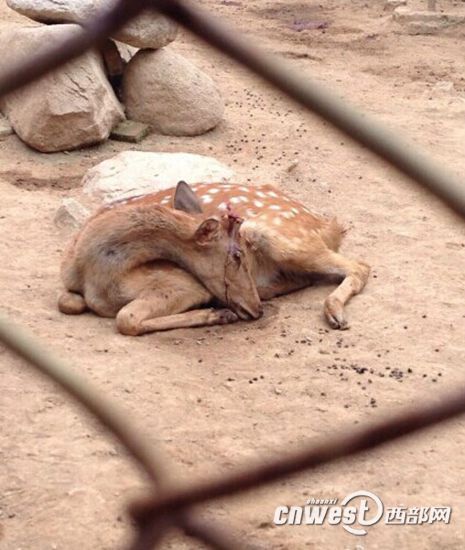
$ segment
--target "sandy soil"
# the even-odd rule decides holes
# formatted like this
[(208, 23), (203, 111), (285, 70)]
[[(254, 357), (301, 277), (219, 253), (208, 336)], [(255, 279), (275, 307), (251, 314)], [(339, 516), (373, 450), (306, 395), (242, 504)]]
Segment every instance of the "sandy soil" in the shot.
[[(440, 392), (464, 383), (464, 289), (465, 225), (398, 174), (312, 116), (305, 113), (228, 60), (183, 33), (173, 46), (215, 77), (228, 103), (224, 121), (216, 130), (199, 138), (174, 138), (152, 135), (138, 147), (112, 142), (71, 154), (39, 155), (11, 136), (0, 143), (0, 301), (4, 310), (68, 360), (103, 393), (121, 405), (150, 442), (161, 447), (181, 483), (231, 471), (251, 460), (259, 461), (341, 429), (386, 416), (402, 405), (436, 399)], [(53, 217), (62, 197), (78, 194), (79, 180), (89, 167), (123, 149), (193, 152), (212, 155), (236, 168), (239, 181), (272, 182), (314, 208), (335, 214), (353, 227), (343, 247), (346, 254), (365, 259), (374, 267), (367, 289), (349, 305), (351, 331), (329, 331), (322, 317), (322, 303), (329, 287), (314, 287), (275, 301), (275, 314), (257, 322), (209, 329), (181, 330), (134, 339), (117, 335), (112, 321), (89, 315), (66, 317), (56, 311), (61, 252), (70, 236), (54, 227)], [(461, 419), (370, 454), (285, 481), (235, 499), (212, 504), (204, 513), (237, 531), (243, 548), (363, 548), (464, 549), (465, 493), (465, 421)], [(209, 0), (202, 3), (240, 27), (251, 39), (283, 58), (296, 69), (338, 89), (347, 98), (407, 135), (458, 174), (465, 169), (465, 64), (462, 28), (436, 36), (410, 36), (389, 21), (381, 1), (275, 2), (260, 0), (221, 2)], [(132, 533), (124, 506), (144, 489), (144, 481), (122, 450), (49, 382), (35, 376), (27, 366), (0, 348), (1, 395), (0, 496), (1, 547), (10, 550), (84, 550), (121, 548)], [(361, 489), (375, 492), (387, 506), (453, 506), (451, 525), (373, 526), (362, 541), (338, 527), (273, 527), (272, 520), (276, 505), (305, 503), (307, 498), (339, 498)], [(292, 30), (292, 21), (321, 20), (329, 22), (327, 30)], [(174, 537), (166, 541), (165, 548), (198, 548), (194, 541)], [(440, 6), (465, 11), (463, 3), (443, 0)], [(0, 1), (0, 19), (17, 19)], [(289, 173), (286, 168), (297, 158), (298, 167)]]

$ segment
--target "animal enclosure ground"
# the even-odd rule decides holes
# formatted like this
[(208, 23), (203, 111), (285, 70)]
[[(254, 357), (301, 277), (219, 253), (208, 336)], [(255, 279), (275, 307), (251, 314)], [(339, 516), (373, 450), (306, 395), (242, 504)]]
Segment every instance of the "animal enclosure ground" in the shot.
[[(226, 472), (345, 428), (388, 415), (398, 407), (436, 399), (441, 392), (465, 383), (464, 294), (465, 225), (434, 200), (406, 182), (395, 170), (384, 164), (235, 65), (184, 32), (173, 45), (216, 79), (227, 103), (224, 122), (212, 132), (197, 138), (173, 138), (153, 134), (138, 146), (112, 142), (67, 154), (41, 155), (28, 149), (13, 135), (0, 142), (0, 301), (4, 310), (72, 362), (102, 393), (121, 404), (152, 444), (161, 446), (180, 484)], [(330, 286), (314, 287), (271, 302), (262, 321), (208, 329), (180, 330), (131, 339), (117, 334), (113, 321), (88, 314), (69, 318), (56, 311), (61, 253), (71, 236), (55, 228), (52, 220), (63, 196), (79, 196), (79, 180), (89, 167), (125, 149), (192, 152), (211, 155), (235, 168), (238, 182), (273, 183), (313, 208), (336, 215), (351, 227), (342, 249), (345, 254), (366, 260), (374, 269), (365, 291), (346, 308), (351, 330), (342, 332), (328, 330), (322, 315), (322, 302)], [(465, 420), (460, 418), (406, 441), (233, 499), (211, 504), (201, 513), (236, 530), (242, 542), (255, 548), (420, 549), (462, 549), (465, 545), (465, 457)], [(300, 71), (336, 88), (347, 98), (409, 136), (457, 174), (465, 173), (465, 88), (464, 27), (450, 30), (439, 36), (410, 36), (390, 21), (381, 1), (347, 0), (320, 2), (222, 1), (205, 0), (202, 4), (242, 29), (253, 43), (258, 43)], [(35, 376), (28, 367), (0, 348), (0, 521), (2, 531), (1, 549), (84, 550), (120, 548), (132, 532), (123, 506), (143, 491), (143, 480), (119, 448), (49, 382)], [(376, 493), (387, 506), (453, 506), (451, 525), (375, 526), (362, 541), (338, 527), (273, 527), (274, 508), (282, 504), (304, 504), (308, 498), (340, 498), (361, 488)], [(199, 548), (196, 542), (173, 536), (164, 543), (166, 548)], [(0, 1), (1, 21), (21, 20)], [(465, 11), (464, 3), (438, 0), (441, 7)]]

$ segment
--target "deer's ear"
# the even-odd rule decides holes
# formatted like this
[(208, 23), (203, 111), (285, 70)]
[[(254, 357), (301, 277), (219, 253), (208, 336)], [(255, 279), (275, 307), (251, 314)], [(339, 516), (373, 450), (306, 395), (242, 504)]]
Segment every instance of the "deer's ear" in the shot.
[(194, 237), (197, 244), (202, 245), (207, 245), (214, 241), (218, 239), (221, 229), (221, 225), (219, 221), (215, 218), (208, 218), (207, 220), (203, 221), (197, 229)]
[(183, 181), (179, 181), (176, 188), (174, 198), (174, 209), (181, 210), (187, 213), (193, 214), (202, 212), (201, 204), (197, 196), (187, 183)]

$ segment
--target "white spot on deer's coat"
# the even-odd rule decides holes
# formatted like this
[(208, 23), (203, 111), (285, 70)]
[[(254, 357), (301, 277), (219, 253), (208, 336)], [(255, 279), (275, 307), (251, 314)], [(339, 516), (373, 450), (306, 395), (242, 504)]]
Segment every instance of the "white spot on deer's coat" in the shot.
[(259, 208), (262, 208), (264, 205), (264, 203), (258, 200), (254, 200), (254, 205)]
[(220, 190), (217, 188), (212, 188), (208, 190), (208, 193), (213, 194), (215, 194), (219, 192)]
[(242, 201), (241, 200), (239, 197), (234, 197), (230, 199), (230, 202), (234, 204), (237, 204)]
[(280, 215), (287, 219), (291, 219), (296, 216), (295, 215), (293, 212), (290, 211), (284, 212)]
[(211, 196), (207, 195), (203, 195), (201, 198), (201, 200), (202, 202), (207, 204), (212, 202), (213, 200), (213, 198)]
[(273, 205), (269, 206), (270, 211), (271, 210), (278, 211), (282, 209), (281, 206), (277, 205)]
[(223, 202), (218, 205), (219, 210), (220, 209), (225, 210), (227, 209), (227, 205), (226, 202)]
[(279, 196), (273, 191), (269, 191), (268, 194), (269, 197), (277, 198)]
[(296, 208), (295, 207), (291, 208), (291, 210), (294, 214), (298, 214), (299, 212), (300, 211)]
[(283, 225), (282, 224), (282, 221), (280, 217), (275, 217), (273, 221), (273, 224), (279, 226)]
[(261, 198), (266, 198), (266, 194), (264, 192), (258, 191), (257, 190), (256, 195)]

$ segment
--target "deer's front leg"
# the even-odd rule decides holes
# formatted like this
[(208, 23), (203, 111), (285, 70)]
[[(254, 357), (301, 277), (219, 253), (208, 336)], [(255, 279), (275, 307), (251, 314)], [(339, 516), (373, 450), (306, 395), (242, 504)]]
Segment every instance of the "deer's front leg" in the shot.
[(223, 325), (236, 322), (239, 318), (235, 313), (228, 309), (215, 309), (211, 308), (203, 309), (196, 309), (182, 313), (176, 313), (172, 315), (167, 315), (163, 317), (155, 317), (147, 318), (147, 313), (144, 306), (138, 300), (134, 300), (120, 311), (116, 319), (116, 323), (120, 332), (129, 336), (140, 336), (147, 333), (180, 328), (187, 328), (217, 325)]
[(361, 292), (366, 284), (369, 275), (370, 269), (368, 265), (364, 263), (346, 258), (338, 253), (329, 251), (328, 255), (324, 258), (322, 264), (320, 264), (321, 272), (331, 274), (338, 272), (344, 277), (341, 283), (326, 299), (324, 305), (324, 313), (327, 320), (331, 327), (337, 329), (346, 329), (348, 326), (344, 312), (344, 306), (352, 297)]
[(116, 318), (117, 327), (120, 333), (132, 336), (137, 336), (153, 332), (169, 330), (179, 328), (187, 328), (203, 326), (208, 326), (220, 324), (228, 324), (238, 320), (237, 315), (228, 309), (222, 309), (218, 310), (211, 308), (193, 310), (182, 313), (176, 313), (169, 315), (158, 316), (158, 312), (159, 296), (154, 295), (153, 300), (149, 297), (134, 300), (121, 309)]
[(324, 305), (324, 314), (330, 326), (335, 329), (347, 329), (348, 325), (345, 316), (344, 307), (351, 297), (361, 292), (367, 281), (370, 269), (366, 263), (346, 258), (337, 252), (329, 249), (323, 241), (317, 239), (302, 243), (302, 248), (282, 247), (277, 248), (275, 260), (283, 269), (295, 273), (309, 274), (313, 273), (324, 275), (341, 277), (342, 281), (338, 287), (326, 298)]

